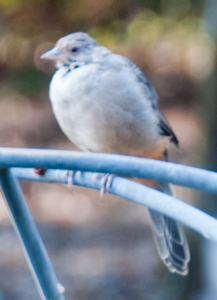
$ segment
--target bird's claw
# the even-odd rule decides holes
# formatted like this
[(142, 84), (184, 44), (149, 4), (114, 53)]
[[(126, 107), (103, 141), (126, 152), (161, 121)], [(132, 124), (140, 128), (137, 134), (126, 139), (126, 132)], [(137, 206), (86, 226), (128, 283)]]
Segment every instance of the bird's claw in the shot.
[(106, 174), (98, 173), (94, 175), (93, 175), (92, 179), (93, 181), (98, 178), (101, 178), (101, 182), (100, 197), (102, 199), (104, 194), (108, 192), (111, 185), (112, 180), (115, 175), (111, 174)]
[(113, 174), (104, 174), (102, 177), (101, 185), (100, 194), (100, 198), (102, 198), (104, 194), (108, 192), (111, 185), (112, 180), (114, 176)]
[(74, 186), (74, 179), (76, 172), (81, 172), (79, 171), (67, 170), (66, 174), (67, 178), (67, 185), (71, 193), (74, 195), (73, 184)]

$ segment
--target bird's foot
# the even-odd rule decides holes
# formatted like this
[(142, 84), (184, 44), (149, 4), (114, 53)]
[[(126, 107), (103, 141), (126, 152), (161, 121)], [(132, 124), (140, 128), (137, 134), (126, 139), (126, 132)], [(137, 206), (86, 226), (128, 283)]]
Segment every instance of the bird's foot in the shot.
[(98, 173), (94, 175), (93, 174), (92, 180), (94, 181), (96, 179), (101, 178), (101, 182), (100, 197), (102, 199), (104, 194), (108, 192), (112, 182), (112, 180), (115, 175), (111, 174), (103, 173)]
[(67, 170), (66, 173), (67, 180), (67, 184), (68, 188), (73, 195), (74, 195), (74, 191), (73, 187), (74, 183), (74, 179), (76, 172), (77, 174), (81, 174), (81, 172), (79, 171)]

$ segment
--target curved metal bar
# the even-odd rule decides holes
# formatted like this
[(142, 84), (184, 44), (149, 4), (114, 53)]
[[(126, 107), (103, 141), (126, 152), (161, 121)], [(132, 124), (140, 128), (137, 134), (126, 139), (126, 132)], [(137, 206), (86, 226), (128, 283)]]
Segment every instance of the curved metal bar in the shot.
[(51, 300), (63, 300), (65, 299), (63, 295), (64, 288), (59, 284), (53, 268), (43, 243), (33, 218), (26, 203), (20, 187), (13, 173), (10, 169), (0, 169), (0, 181), (2, 190), (6, 199), (6, 202), (8, 206), (14, 228), (19, 238), (29, 266), (38, 288), (41, 298), (42, 299)]
[(75, 151), (36, 149), (0, 148), (0, 167), (27, 167), (54, 169), (62, 169), (88, 171), (95, 172), (116, 174), (127, 177), (136, 177), (147, 178), (157, 180), (166, 181), (171, 183), (212, 193), (217, 193), (217, 173), (201, 169), (178, 164), (142, 158), (119, 155), (112, 154), (90, 153)]
[[(166, 194), (130, 180), (118, 177), (114, 177), (109, 188), (109, 192), (126, 199), (132, 202), (146, 206), (163, 214), (180, 222), (203, 235), (207, 238), (217, 241), (217, 220), (211, 216), (194, 207), (193, 206)], [(14, 168), (13, 171), (16, 176), (20, 179), (24, 179), (47, 182), (55, 182), (68, 183), (68, 172), (63, 170), (47, 170), (44, 176), (39, 176), (31, 169), (18, 169)], [(93, 179), (93, 173), (89, 172), (76, 172), (73, 176), (73, 184), (101, 190), (101, 179), (97, 178)]]

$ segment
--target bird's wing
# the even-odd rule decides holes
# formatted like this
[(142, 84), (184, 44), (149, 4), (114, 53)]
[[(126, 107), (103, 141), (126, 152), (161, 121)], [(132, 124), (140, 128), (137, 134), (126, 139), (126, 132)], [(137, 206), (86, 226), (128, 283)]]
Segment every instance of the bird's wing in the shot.
[(178, 147), (179, 142), (168, 121), (164, 115), (162, 114), (158, 108), (158, 96), (156, 92), (152, 86), (150, 84), (148, 80), (144, 75), (143, 73), (137, 66), (127, 59), (126, 58), (126, 62), (130, 68), (136, 77), (137, 80), (142, 86), (146, 99), (151, 101), (153, 109), (157, 110), (157, 113), (159, 117), (159, 126), (161, 135), (170, 137), (170, 141), (172, 142)]

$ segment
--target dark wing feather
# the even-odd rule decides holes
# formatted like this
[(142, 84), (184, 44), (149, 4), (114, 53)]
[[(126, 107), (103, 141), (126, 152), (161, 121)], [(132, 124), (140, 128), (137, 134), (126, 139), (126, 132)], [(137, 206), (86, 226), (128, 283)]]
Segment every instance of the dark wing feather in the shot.
[(160, 121), (159, 125), (161, 132), (161, 134), (166, 136), (170, 137), (170, 141), (174, 143), (177, 148), (179, 144), (179, 142), (171, 127), (170, 126), (170, 125), (165, 116), (160, 113)]

